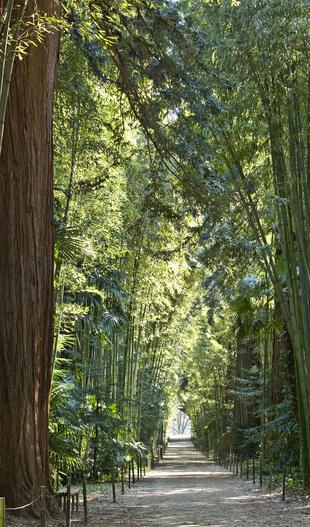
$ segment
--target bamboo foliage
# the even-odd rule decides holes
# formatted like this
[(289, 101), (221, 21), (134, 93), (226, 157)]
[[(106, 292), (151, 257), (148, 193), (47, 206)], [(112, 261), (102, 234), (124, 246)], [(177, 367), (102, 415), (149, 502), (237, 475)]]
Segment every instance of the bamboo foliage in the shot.
[[(79, 314), (71, 328), (77, 335), (76, 352), (81, 361), (78, 386), (87, 392), (83, 399), (97, 417), (105, 406), (117, 413), (121, 425), (115, 434), (124, 441), (142, 440), (150, 445), (154, 441), (167, 415), (168, 407), (175, 394), (180, 365), (187, 346), (180, 335), (188, 334), (188, 326), (179, 310), (180, 305), (193, 309), (184, 299), (189, 277), (201, 275), (196, 268), (197, 233), (202, 232), (201, 245), (214, 245), (215, 257), (208, 246), (203, 266), (222, 278), (228, 304), (237, 286), (231, 277), (252, 271), (264, 277), (266, 304), (262, 300), (258, 310), (267, 333), (258, 337), (252, 324), (239, 324), (247, 334), (232, 337), (233, 330), (222, 329), (229, 337), (218, 334), (213, 342), (210, 335), (220, 301), (213, 296), (210, 313), (203, 313), (208, 345), (190, 365), (197, 370), (200, 359), (206, 366), (206, 380), (192, 378), (192, 414), (200, 430), (209, 418), (205, 435), (210, 447), (224, 450), (233, 445), (229, 432), (237, 424), (260, 429), (256, 436), (267, 427), (273, 410), (269, 412), (272, 354), (272, 339), (268, 324), (272, 326), (274, 304), (281, 309), (281, 322), (288, 331), (294, 348), (305, 475), (309, 473), (308, 441), (310, 432), (309, 381), (309, 234), (308, 135), (305, 122), (308, 109), (308, 85), (305, 81), (303, 10), (286, 0), (277, 0), (275, 7), (265, 0), (247, 0), (241, 3), (222, 0), (197, 6), (208, 16), (198, 16), (184, 1), (184, 21), (189, 19), (200, 32), (199, 53), (188, 58), (162, 28), (161, 58), (166, 58), (165, 50), (169, 49), (168, 67), (161, 65), (160, 81), (156, 76), (150, 41), (141, 53), (139, 70), (135, 63), (136, 34), (128, 33), (127, 19), (115, 9), (120, 21), (116, 33), (113, 18), (110, 27), (104, 12), (99, 26), (104, 32), (108, 27), (115, 41), (107, 53), (84, 42), (78, 30), (73, 32), (78, 45), (64, 39), (64, 54), (72, 68), (65, 72), (62, 63), (56, 129), (59, 138), (57, 156), (57, 197), (61, 218), (66, 227), (73, 225), (95, 242), (96, 253), (91, 261), (82, 254), (64, 264), (63, 274), (57, 272), (56, 277), (62, 284), (60, 305), (64, 304), (64, 316), (59, 318), (58, 331), (65, 331), (68, 305)], [(101, 284), (112, 274), (125, 273), (125, 279), (117, 282), (120, 299)], [(190, 65), (193, 76), (185, 91), (173, 77), (182, 62), (182, 79), (187, 79)], [(131, 20), (139, 32), (143, 16), (133, 7)], [(93, 439), (96, 465), (101, 425), (97, 425)], [(156, 11), (145, 15), (149, 24), (158, 23)], [(294, 23), (301, 27), (301, 39), (297, 43)], [(193, 33), (186, 27), (186, 40), (192, 43)], [(175, 27), (176, 41), (185, 43)], [(263, 436), (261, 454), (265, 456), (266, 442)], [(191, 291), (201, 310), (200, 296)], [(205, 58), (211, 69), (206, 68), (198, 55)], [(165, 387), (171, 381), (173, 395)], [(205, 301), (211, 304), (208, 290)], [(255, 396), (251, 404), (245, 398)], [(280, 269), (284, 260), (285, 272)]]
[[(223, 101), (234, 108), (228, 116), (224, 114), (212, 123), (212, 139), (224, 158), (232, 186), (247, 216), (247, 220), (258, 245), (260, 256), (273, 286), (293, 346), (296, 365), (300, 422), (302, 441), (303, 467), (307, 485), (309, 485), (310, 459), (308, 446), (310, 438), (309, 376), (310, 354), (308, 346), (310, 325), (309, 314), (310, 283), (309, 236), (309, 131), (308, 123), (309, 107), (309, 82), (307, 74), (308, 51), (306, 41), (306, 7), (303, 2), (290, 3), (284, 0), (271, 4), (262, 0), (257, 3), (248, 0), (238, 8), (222, 3), (217, 9), (217, 23), (226, 12), (231, 14), (229, 27), (225, 26), (225, 36), (231, 38), (234, 45), (225, 51), (226, 55), (217, 54), (217, 64), (229, 74), (232, 69), (226, 58), (239, 66), (235, 78), (237, 83), (248, 82), (248, 88), (244, 97), (234, 93), (223, 94)], [(273, 215), (275, 226), (271, 226), (262, 211), (266, 207), (261, 185), (265, 186), (273, 201), (268, 212), (269, 216)], [(280, 245), (285, 271), (285, 277), (279, 272), (276, 254)], [(247, 149), (241, 144), (237, 130), (236, 122), (242, 122)], [(255, 141), (259, 134), (267, 140), (264, 147), (260, 144), (261, 152), (257, 152)], [(249, 100), (253, 105), (253, 112), (246, 122)], [(258, 27), (264, 27), (266, 32), (259, 31)], [(261, 166), (256, 161), (260, 154)], [(259, 128), (259, 133), (255, 133), (255, 126)], [(240, 23), (243, 29), (240, 34)]]
[[(287, 296), (283, 291), (281, 281), (275, 271), (276, 266), (272, 255), (267, 263), (267, 268), (277, 291), (283, 316), (286, 322), (294, 348), (297, 371), (300, 419), (304, 469), (306, 475), (310, 473), (310, 459), (308, 447), (310, 435), (310, 412), (309, 401), (310, 379), (309, 375), (310, 355), (308, 347), (310, 326), (309, 315), (310, 284), (309, 267), (309, 178), (307, 166), (308, 150), (306, 127), (307, 96), (302, 87), (304, 81), (302, 72), (294, 69), (287, 78), (287, 95), (282, 94), (282, 83), (281, 74), (270, 73), (258, 86), (268, 121), (271, 152), (280, 238), (285, 265), (288, 290)], [(259, 75), (259, 66), (251, 61), (250, 65), (256, 79)], [(260, 221), (256, 219), (256, 226), (260, 229)], [(247, 208), (252, 212), (253, 206)], [(256, 210), (255, 218), (259, 217)], [(251, 196), (247, 196), (249, 203)], [(306, 481), (309, 485), (309, 476)]]
[[(186, 250), (172, 251), (188, 234), (187, 218), (177, 229), (173, 224), (171, 217), (149, 204), (151, 178), (155, 176), (154, 167), (150, 177), (148, 152), (144, 157), (142, 165), (135, 135), (128, 132), (127, 142), (122, 145), (123, 150), (119, 151), (119, 144), (114, 145), (114, 126), (118, 125), (119, 108), (115, 105), (115, 95), (106, 89), (106, 97), (102, 96), (103, 88), (96, 79), (88, 80), (84, 57), (79, 53), (71, 71), (61, 69), (61, 80), (56, 98), (56, 199), (56, 250), (57, 322), (55, 340), (55, 351), (66, 333), (76, 334), (76, 344), (58, 350), (56, 363), (64, 357), (70, 361), (69, 374), (73, 377), (82, 410), (76, 421), (82, 423), (79, 437), (80, 455), (95, 476), (100, 473), (103, 457), (117, 444), (114, 461), (124, 453), (129, 444), (142, 441), (150, 448), (163, 437), (164, 424), (177, 389), (176, 371), (181, 354), (176, 348), (173, 327), (179, 317), (178, 308), (190, 270), (186, 262)], [(94, 250), (91, 258), (79, 244), (78, 232), (83, 233), (84, 240), (91, 239)], [(72, 57), (72, 43), (65, 42), (64, 55)], [(103, 418), (107, 413), (112, 423), (107, 433)], [(162, 164), (156, 161), (157, 177), (162, 178)], [(107, 180), (101, 173), (107, 165), (109, 172)], [(82, 70), (86, 76), (84, 81), (80, 76)], [(167, 185), (167, 193), (171, 192), (171, 185)], [(167, 253), (168, 257), (156, 257)]]

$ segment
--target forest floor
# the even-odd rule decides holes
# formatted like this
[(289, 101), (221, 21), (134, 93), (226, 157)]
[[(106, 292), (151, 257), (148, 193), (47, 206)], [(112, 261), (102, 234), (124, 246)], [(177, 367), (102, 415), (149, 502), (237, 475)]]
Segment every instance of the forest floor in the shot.
[[(94, 495), (89, 503), (89, 527), (96, 527), (264, 527), (294, 527), (310, 525), (310, 506), (309, 499), (288, 498), (287, 502), (282, 502), (279, 493), (267, 494), (259, 490), (256, 486), (233, 475), (207, 459), (194, 449), (191, 441), (174, 441), (170, 443), (164, 459), (156, 469), (152, 471), (123, 496), (118, 495), (118, 503), (113, 505), (106, 495)], [(31, 523), (10, 521), (7, 525), (28, 527), (36, 524)], [(61, 522), (47, 524), (61, 526)]]

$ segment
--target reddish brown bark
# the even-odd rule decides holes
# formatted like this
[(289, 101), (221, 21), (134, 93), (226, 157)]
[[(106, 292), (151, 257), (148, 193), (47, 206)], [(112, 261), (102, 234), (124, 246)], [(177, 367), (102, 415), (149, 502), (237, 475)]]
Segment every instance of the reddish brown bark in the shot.
[[(31, 48), (26, 58), (15, 64), (9, 98), (3, 146), (0, 162), (0, 290), (1, 294), (0, 311), (0, 496), (5, 496), (9, 507), (22, 505), (38, 495), (40, 485), (49, 485), (48, 452), (48, 413), (51, 376), (53, 294), (52, 211), (52, 106), (55, 72), (58, 50), (58, 36), (55, 32), (48, 36), (43, 44)], [(39, 7), (47, 13), (55, 12), (56, 4), (50, 0), (40, 0)], [(34, 0), (30, 0), (28, 13), (33, 10)]]

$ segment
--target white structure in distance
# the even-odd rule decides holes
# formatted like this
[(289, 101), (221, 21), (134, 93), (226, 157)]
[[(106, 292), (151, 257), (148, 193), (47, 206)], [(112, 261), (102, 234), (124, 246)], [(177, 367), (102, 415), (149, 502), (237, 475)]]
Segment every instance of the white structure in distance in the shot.
[(192, 428), (190, 419), (182, 410), (178, 409), (173, 416), (169, 423), (168, 428), (168, 437), (179, 436), (185, 436), (190, 437)]

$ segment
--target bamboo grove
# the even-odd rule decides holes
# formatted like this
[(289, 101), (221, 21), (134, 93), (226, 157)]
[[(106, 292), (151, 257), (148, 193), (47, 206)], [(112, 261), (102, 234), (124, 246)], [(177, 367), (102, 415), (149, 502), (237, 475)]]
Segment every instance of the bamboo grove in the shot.
[[(8, 191), (3, 196), (3, 215), (1, 268), (6, 295), (12, 300), (0, 316), (6, 325), (0, 335), (2, 360), (0, 413), (1, 431), (8, 426), (12, 401), (6, 387), (10, 377), (37, 401), (44, 388), (44, 411), (48, 421), (48, 440), (40, 437), (37, 447), (43, 462), (25, 481), (12, 456), (0, 462), (0, 491), (13, 506), (28, 499), (43, 480), (56, 489), (69, 476), (78, 481), (84, 473), (91, 482), (117, 477), (125, 459), (151, 451), (166, 440), (169, 420), (177, 408), (182, 408), (191, 418), (196, 447), (219, 458), (259, 459), (263, 465), (293, 469), (307, 489), (310, 485), (310, 389), (309, 166), (309, 20), (306, 0), (207, 0), (92, 2), (70, 0), (41, 9), (30, 1), (1, 3), (0, 122), (1, 182)], [(28, 64), (45, 64), (39, 53), (46, 53), (56, 67), (58, 38), (60, 42), (57, 70), (48, 83), (53, 114), (36, 112), (33, 121), (24, 113), (18, 128), (20, 107), (15, 108), (19, 95), (18, 72), (27, 72)], [(15, 283), (31, 283), (32, 291), (20, 293), (27, 307), (9, 328), (7, 313), (14, 313), (17, 293), (4, 276), (7, 269), (21, 269)], [(20, 370), (33, 368), (21, 382), (10, 361), (12, 345), (17, 350), (14, 327), (23, 342)], [(23, 91), (28, 112), (45, 98), (46, 73), (41, 72), (41, 93)], [(45, 308), (29, 303), (27, 297), (42, 299), (36, 290), (47, 292), (53, 278), (53, 292)], [(28, 412), (22, 391), (13, 406), (26, 425)], [(48, 355), (37, 347), (53, 322), (53, 338), (49, 340)], [(45, 322), (33, 330), (33, 312), (43, 313)], [(36, 247), (50, 249), (50, 268)], [(37, 184), (54, 171), (44, 190)], [(42, 215), (47, 203), (53, 203), (53, 213)], [(4, 475), (15, 471), (11, 488)], [(32, 456), (21, 448), (20, 461)], [(48, 121), (53, 138), (44, 135)], [(45, 466), (43, 457), (49, 449), (49, 466)], [(26, 185), (15, 190), (14, 179)], [(53, 221), (54, 255), (50, 244)], [(24, 149), (25, 130), (30, 130)], [(44, 159), (43, 147), (50, 151)], [(43, 406), (33, 411), (39, 416)]]

